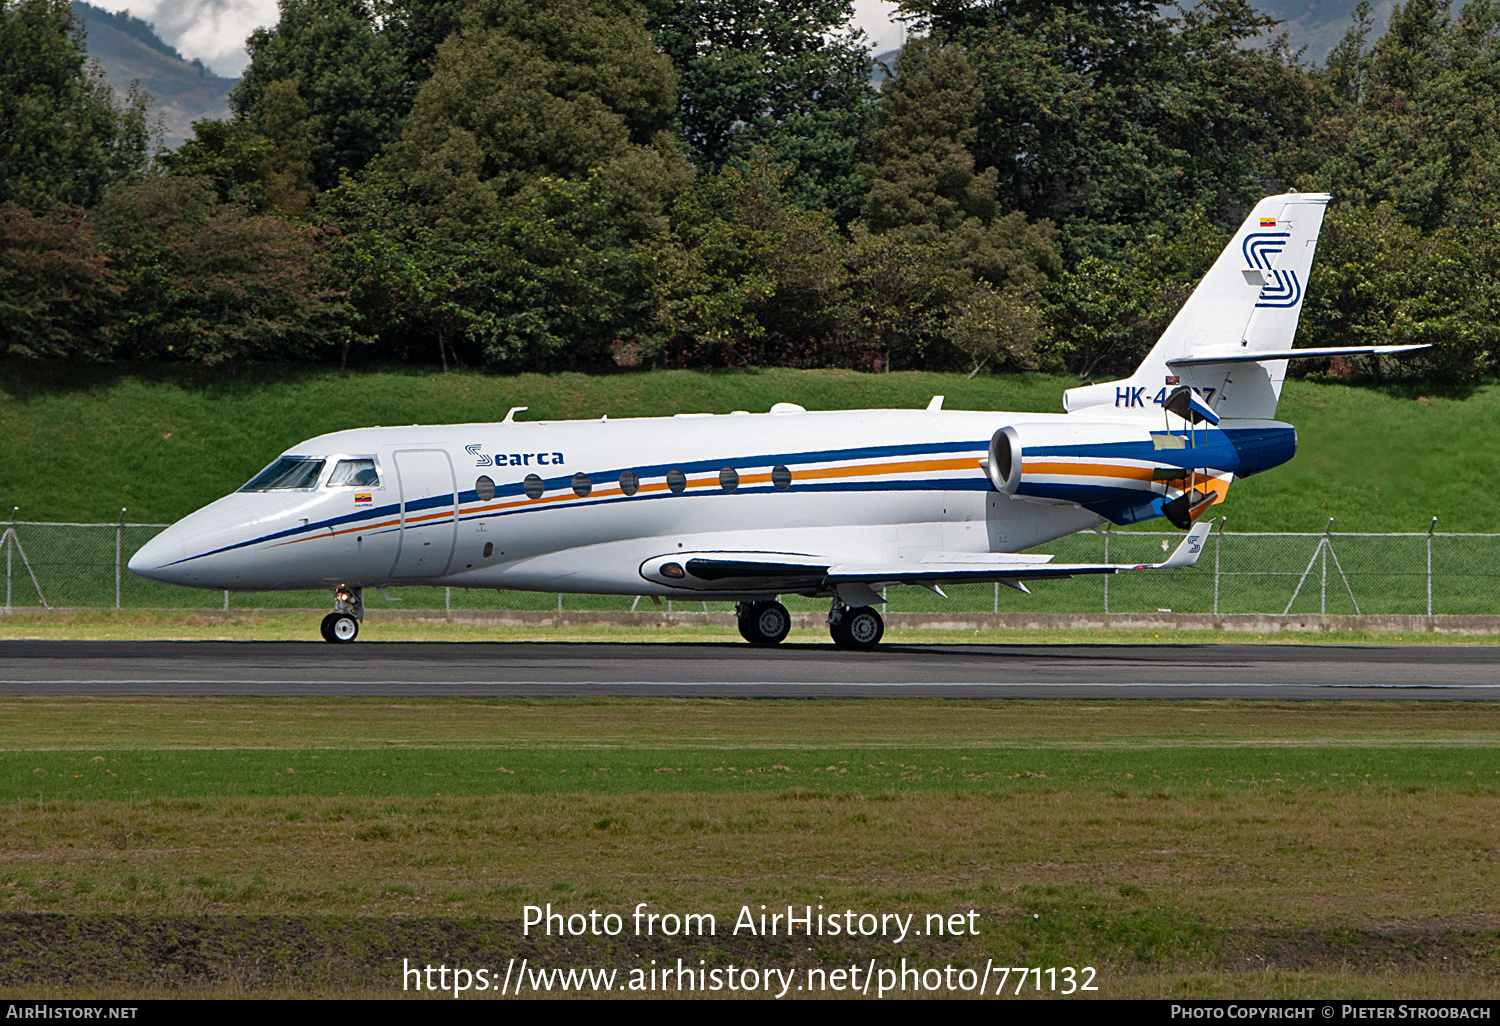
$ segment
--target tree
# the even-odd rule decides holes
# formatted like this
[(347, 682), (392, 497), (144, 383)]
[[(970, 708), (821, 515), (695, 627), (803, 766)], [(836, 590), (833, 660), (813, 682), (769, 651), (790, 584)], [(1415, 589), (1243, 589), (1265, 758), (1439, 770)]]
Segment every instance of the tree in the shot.
[(296, 360), (333, 352), (341, 341), (345, 313), (342, 295), (330, 285), (331, 275), (323, 268), (322, 231), (277, 217), (254, 214), (237, 205), (220, 203), (210, 183), (200, 178), (151, 176), (138, 183), (115, 186), (97, 212), (101, 231), (110, 245), (123, 291), (117, 314), (122, 352), (134, 358), (185, 359), (210, 364), (258, 359)]
[(875, 107), (869, 83), (871, 62), (861, 34), (851, 27), (852, 5), (848, 0), (646, 0), (647, 22), (661, 48), (671, 59), (679, 78), (674, 127), (700, 170), (713, 174), (729, 166), (747, 170), (764, 161), (765, 154), (793, 168), (786, 190), (795, 202), (809, 209), (829, 211), (843, 224), (859, 212), (863, 190), (857, 172), (860, 145), (874, 123)]
[(1225, 227), (1237, 223), (1254, 200), (1274, 189), (1283, 151), (1310, 131), (1311, 90), (1285, 43), (1254, 49), (1248, 43), (1275, 23), (1242, 0), (1206, 0), (1189, 8), (1137, 0), (1089, 0), (1065, 5), (1033, 0), (904, 0), (901, 8), (934, 37), (963, 46), (985, 95), (972, 148), (977, 169), (997, 169), (999, 207), (1050, 220), (1061, 229), (1064, 254), (1071, 266), (1089, 254), (1113, 258), (1143, 232), (1175, 228), (1200, 206)]
[(790, 174), (784, 165), (765, 163), (746, 171), (730, 168), (716, 175), (703, 175), (674, 207), (671, 230), (651, 249), (648, 260), (658, 336), (639, 347), (638, 356), (657, 358), (670, 365), (821, 365), (829, 359), (824, 347), (835, 329), (846, 245), (825, 212), (804, 210), (790, 200), (788, 185)]
[(220, 201), (243, 204), (255, 212), (274, 210), (298, 218), (309, 213), (312, 201), (311, 164), (312, 144), (308, 134), (307, 109), (292, 78), (275, 82), (264, 93), (258, 118), (253, 122), (244, 118), (225, 121), (210, 119), (193, 123), (194, 138), (184, 142), (176, 151), (163, 152), (157, 159), (162, 169), (173, 175), (206, 179), (212, 183)]
[[(369, 0), (279, 0), (280, 19), (274, 27), (256, 29), (245, 43), (251, 60), (230, 98), (235, 117), (247, 121), (255, 130), (269, 135), (261, 121), (263, 109), (276, 83), (292, 80), (306, 108), (306, 129), (311, 142), (311, 183), (319, 189), (333, 188), (343, 172), (357, 173), (398, 137), (421, 80), (414, 80), (396, 31), (385, 30), (383, 19), (404, 9)], [(405, 22), (398, 21), (402, 41), (407, 37)]]
[(1387, 34), (1369, 45), (1370, 15), (1367, 3), (1356, 9), (1354, 25), (1317, 78), (1324, 114), (1317, 133), (1299, 156), (1299, 185), (1332, 191), (1338, 200), (1368, 206), (1389, 202), (1405, 221), (1429, 231), (1445, 226), (1476, 226), (1491, 222), (1500, 207), (1500, 49), (1500, 6), (1490, 0), (1470, 2), (1455, 19), (1446, 0), (1413, 0), (1393, 10)]
[(10, 356), (105, 359), (111, 352), (110, 304), (120, 290), (107, 263), (106, 253), (80, 209), (58, 206), (39, 216), (9, 201), (0, 204), (0, 336), (6, 340), (4, 353)]
[(114, 95), (97, 63), (89, 62), (83, 43), (83, 28), (67, 0), (0, 0), (0, 202), (10, 201), (41, 211), (55, 202), (91, 207), (111, 183), (133, 177), (146, 165), (149, 136), (145, 115), (149, 97), (133, 89), (122, 108), (115, 107)]
[(676, 80), (670, 64), (654, 47), (635, 7), (624, 0), (585, 0), (566, 9), (539, 0), (479, 0), (466, 10), (463, 31), (440, 45), (434, 74), (422, 87), (400, 143), (379, 170), (409, 183), (425, 208), (420, 217), (455, 239), (505, 217), (507, 204), (544, 178), (580, 182), (594, 177), (614, 204), (613, 215), (630, 222), (638, 234), (660, 229), (660, 217), (675, 192), (687, 183), (687, 171), (667, 131)]
[(1120, 261), (1087, 256), (1042, 289), (1053, 344), (1069, 369), (1083, 379), (1129, 373), (1149, 351), (1230, 239), (1204, 210), (1195, 210), (1182, 226), (1167, 234), (1151, 234), (1129, 246)]
[(1500, 244), (1493, 228), (1445, 228), (1427, 234), (1404, 220), (1390, 202), (1371, 207), (1347, 206), (1330, 211), (1320, 240), (1299, 332), (1302, 344), (1314, 346), (1428, 344), (1434, 347), (1388, 363), (1392, 373), (1417, 374), (1450, 386), (1472, 384), (1492, 369), (1500, 346)]

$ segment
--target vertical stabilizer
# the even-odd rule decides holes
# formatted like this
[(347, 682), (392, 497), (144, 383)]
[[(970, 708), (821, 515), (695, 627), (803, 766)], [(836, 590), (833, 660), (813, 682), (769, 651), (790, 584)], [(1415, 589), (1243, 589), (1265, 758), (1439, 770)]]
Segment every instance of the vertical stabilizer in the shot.
[[(1291, 193), (1261, 199), (1130, 379), (1080, 387), (1064, 392), (1064, 406), (1070, 413), (1084, 410), (1162, 417), (1162, 403), (1179, 383), (1195, 388), (1219, 417), (1230, 419), (1272, 419), (1274, 415), (1286, 369), (1286, 359), (1244, 360), (1247, 352), (1284, 350), (1292, 348), (1328, 195)], [(1232, 362), (1172, 366), (1173, 359), (1192, 357), (1198, 360), (1220, 354), (1238, 358)]]

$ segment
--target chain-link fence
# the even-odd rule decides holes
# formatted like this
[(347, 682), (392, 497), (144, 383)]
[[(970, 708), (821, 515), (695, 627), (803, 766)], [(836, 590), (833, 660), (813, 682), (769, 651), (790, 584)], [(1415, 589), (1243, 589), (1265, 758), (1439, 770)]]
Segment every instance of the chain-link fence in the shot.
[[(889, 588), (887, 612), (1139, 612), (1295, 614), (1500, 614), (1500, 534), (1216, 533), (1196, 566), (1189, 570), (1084, 577), (1035, 583), (1029, 596), (995, 585), (945, 586), (946, 598), (920, 588)], [(146, 524), (75, 524), (18, 522), (4, 526), (0, 539), (5, 575), (4, 611), (68, 607), (139, 609), (331, 609), (328, 591), (236, 593), (206, 592), (143, 579), (124, 569), (131, 555), (166, 525)], [(628, 610), (651, 602), (630, 597), (417, 587), (391, 589), (401, 608), (511, 611)], [(1109, 531), (1074, 534), (1042, 547), (1060, 562), (1157, 562), (1181, 540), (1180, 532)], [(728, 610), (731, 604), (674, 600), (675, 611)], [(788, 597), (792, 609), (822, 609), (827, 601)], [(367, 606), (380, 608), (385, 600), (374, 591), (366, 595)]]

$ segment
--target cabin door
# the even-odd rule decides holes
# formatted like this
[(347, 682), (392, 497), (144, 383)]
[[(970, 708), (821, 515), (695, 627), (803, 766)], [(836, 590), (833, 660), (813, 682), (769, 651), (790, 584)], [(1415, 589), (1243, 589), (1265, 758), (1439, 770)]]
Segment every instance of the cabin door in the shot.
[(401, 494), (401, 519), (400, 546), (391, 576), (395, 578), (432, 578), (446, 573), (454, 549), (457, 513), (455, 479), (451, 461), (447, 453), (441, 450), (403, 450), (395, 453), (394, 458)]

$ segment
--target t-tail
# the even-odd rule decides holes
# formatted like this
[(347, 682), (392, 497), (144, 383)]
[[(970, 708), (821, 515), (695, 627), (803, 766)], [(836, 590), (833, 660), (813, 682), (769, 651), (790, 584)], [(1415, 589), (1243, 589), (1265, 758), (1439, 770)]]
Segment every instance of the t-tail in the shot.
[(1321, 226), (1330, 195), (1291, 193), (1261, 199), (1133, 375), (1129, 379), (1077, 387), (1064, 393), (1064, 408), (1070, 413), (1084, 411), (1162, 417), (1163, 408), (1182, 385), (1193, 390), (1181, 392), (1173, 406), (1201, 403), (1217, 418), (1227, 420), (1268, 420), (1274, 418), (1289, 358), (1405, 352), (1423, 346), (1370, 346), (1292, 349)]

